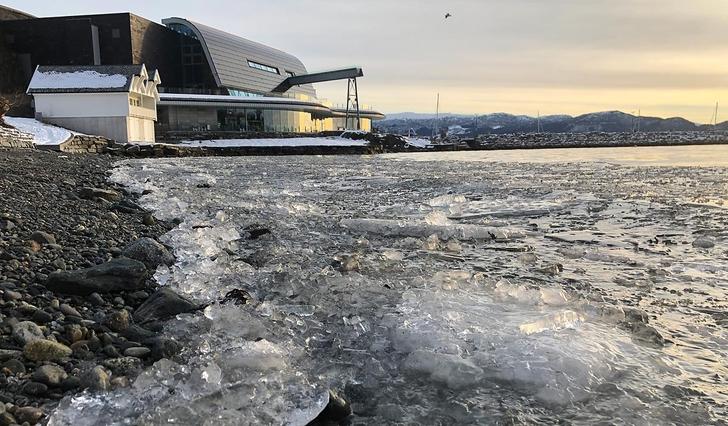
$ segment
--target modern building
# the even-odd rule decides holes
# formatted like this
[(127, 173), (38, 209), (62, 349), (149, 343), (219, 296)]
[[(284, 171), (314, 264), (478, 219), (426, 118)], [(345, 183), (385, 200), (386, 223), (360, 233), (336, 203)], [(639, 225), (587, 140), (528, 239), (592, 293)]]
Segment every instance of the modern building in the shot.
[(38, 66), (29, 84), (28, 91), (34, 98), (36, 119), (83, 133), (104, 136), (120, 142), (138, 142), (151, 143), (155, 141), (155, 133), (154, 124), (157, 118), (156, 104), (159, 97), (157, 87), (161, 82), (158, 71), (153, 71), (150, 75), (144, 64), (138, 65), (105, 66), (101, 65), (81, 66)]
[[(90, 66), (144, 64), (150, 69), (158, 69), (164, 80), (159, 89), (157, 133), (162, 136), (175, 132), (204, 131), (227, 132), (312, 132), (345, 128), (370, 129), (372, 120), (384, 119), (383, 115), (359, 103), (356, 79), (363, 77), (363, 71), (356, 66), (327, 72), (310, 73), (301, 61), (293, 55), (202, 24), (181, 18), (168, 18), (160, 25), (130, 13), (41, 18), (26, 17), (8, 12), (13, 20), (3, 20), (0, 12), (0, 65), (0, 93), (24, 92), (36, 67), (50, 65)], [(343, 106), (336, 108), (330, 102), (318, 99), (313, 84), (340, 80)], [(348, 93), (344, 91), (346, 83), (349, 88)]]

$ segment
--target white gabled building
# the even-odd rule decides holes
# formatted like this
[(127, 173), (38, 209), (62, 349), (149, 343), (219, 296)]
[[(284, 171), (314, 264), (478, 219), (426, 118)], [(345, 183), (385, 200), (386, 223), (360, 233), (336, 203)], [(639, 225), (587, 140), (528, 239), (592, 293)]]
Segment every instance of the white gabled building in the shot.
[(42, 121), (64, 127), (77, 132), (103, 136), (118, 142), (155, 142), (154, 124), (157, 119), (157, 102), (159, 98), (157, 87), (161, 82), (159, 74), (156, 70), (150, 74), (143, 65), (97, 66), (37, 66), (26, 92), (34, 97), (36, 118)]

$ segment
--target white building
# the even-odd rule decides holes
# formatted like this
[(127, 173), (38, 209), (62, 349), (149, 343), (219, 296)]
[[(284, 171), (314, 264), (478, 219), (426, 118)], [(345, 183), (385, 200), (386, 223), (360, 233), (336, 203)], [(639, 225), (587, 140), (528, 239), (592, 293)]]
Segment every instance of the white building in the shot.
[(103, 136), (118, 142), (154, 142), (155, 138), (154, 124), (157, 119), (157, 102), (159, 98), (157, 87), (161, 82), (159, 74), (156, 70), (150, 75), (144, 65), (102, 66), (37, 66), (27, 90), (34, 98), (36, 118), (77, 132)]

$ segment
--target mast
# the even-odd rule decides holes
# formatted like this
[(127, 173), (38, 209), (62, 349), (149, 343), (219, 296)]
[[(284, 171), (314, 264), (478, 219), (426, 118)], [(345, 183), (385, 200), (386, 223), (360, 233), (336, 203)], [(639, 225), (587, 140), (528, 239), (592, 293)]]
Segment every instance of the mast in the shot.
[(714, 126), (717, 126), (718, 122), (719, 102), (716, 102), (715, 110), (714, 121)]
[(439, 93), (437, 93), (436, 114), (435, 121), (433, 127), (433, 133), (432, 138), (434, 139), (439, 133), (439, 101), (440, 97)]

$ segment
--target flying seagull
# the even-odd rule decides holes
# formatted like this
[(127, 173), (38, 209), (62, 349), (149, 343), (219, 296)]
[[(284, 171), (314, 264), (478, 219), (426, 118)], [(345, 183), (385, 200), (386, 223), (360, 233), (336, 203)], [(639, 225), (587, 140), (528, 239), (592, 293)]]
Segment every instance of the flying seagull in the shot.
[(450, 18), (451, 16), (452, 18), (452, 14), (448, 13), (446, 13), (445, 18), (446, 19)]

